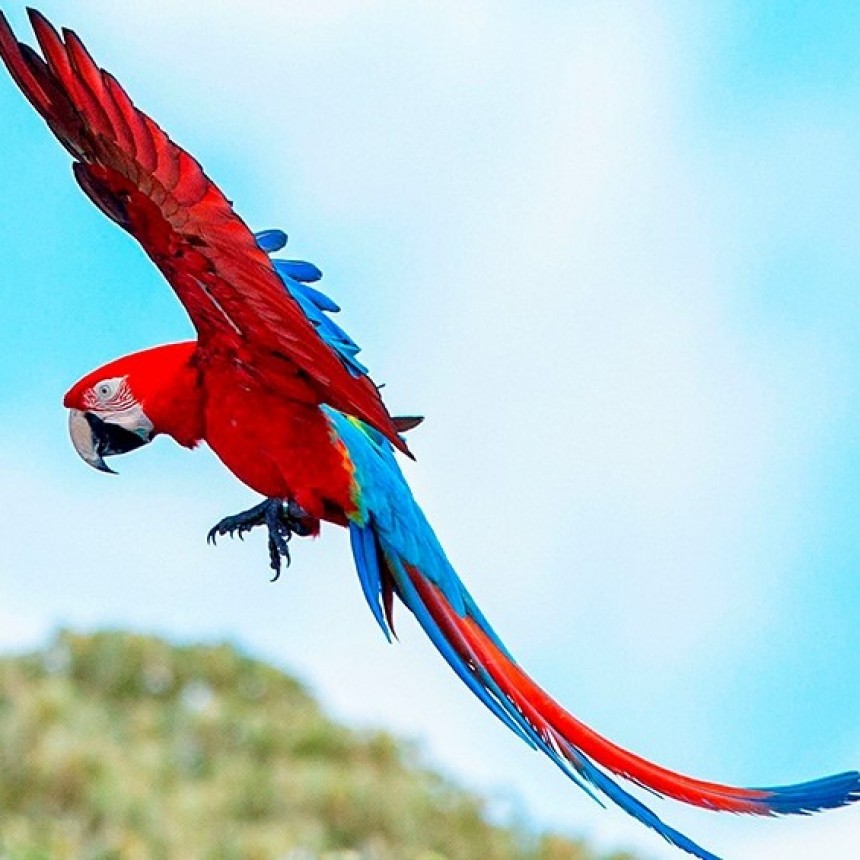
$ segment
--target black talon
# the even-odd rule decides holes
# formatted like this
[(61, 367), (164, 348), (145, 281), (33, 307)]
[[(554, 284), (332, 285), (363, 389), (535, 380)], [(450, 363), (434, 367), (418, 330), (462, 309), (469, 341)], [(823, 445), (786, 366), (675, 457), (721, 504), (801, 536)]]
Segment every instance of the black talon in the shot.
[(275, 573), (271, 581), (275, 581), (281, 576), (281, 561), (283, 557), (287, 567), (291, 566), (291, 557), (287, 543), (290, 539), (292, 534), (285, 505), (279, 501), (277, 505), (269, 505), (265, 512), (265, 519), (269, 534), (269, 543), (270, 565)]
[(217, 546), (217, 537), (228, 535), (231, 539), (237, 536), (244, 541), (244, 535), (257, 526), (266, 526), (268, 533), (268, 544), (270, 564), (275, 574), (271, 581), (276, 581), (280, 576), (283, 562), (288, 568), (291, 560), (288, 544), (293, 534), (303, 537), (315, 533), (316, 522), (302, 508), (293, 501), (270, 498), (244, 512), (224, 518), (207, 533), (207, 543)]

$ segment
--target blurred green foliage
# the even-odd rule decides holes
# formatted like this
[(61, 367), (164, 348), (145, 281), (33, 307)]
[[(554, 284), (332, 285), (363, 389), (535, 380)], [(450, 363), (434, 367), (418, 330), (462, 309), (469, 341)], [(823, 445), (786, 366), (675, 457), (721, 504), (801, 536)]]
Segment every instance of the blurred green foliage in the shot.
[(177, 647), (156, 638), (112, 632), (84, 636), (63, 632), (42, 652), (0, 659), (0, 860), (293, 860), (596, 860), (584, 845), (553, 834), (535, 834), (520, 826), (496, 826), (488, 820), (487, 803), (420, 765), (415, 748), (381, 732), (361, 732), (342, 727), (326, 717), (302, 685), (275, 668), (249, 658), (228, 645)]

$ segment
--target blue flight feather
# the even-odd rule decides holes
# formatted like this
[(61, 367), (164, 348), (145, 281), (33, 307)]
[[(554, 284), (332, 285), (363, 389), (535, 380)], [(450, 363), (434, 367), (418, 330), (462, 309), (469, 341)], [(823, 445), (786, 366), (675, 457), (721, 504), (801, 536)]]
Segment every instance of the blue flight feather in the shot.
[(322, 277), (322, 273), (320, 269), (311, 263), (305, 261), (295, 260), (279, 260), (280, 266), (279, 268), (289, 276), (303, 283), (309, 283), (319, 281)]
[[(299, 305), (302, 311), (316, 329), (318, 334), (338, 355), (351, 374), (356, 377), (367, 376), (369, 371), (356, 357), (361, 349), (347, 333), (331, 320), (326, 314), (340, 312), (340, 306), (319, 290), (309, 286), (309, 282), (316, 282), (322, 278), (322, 272), (312, 263), (299, 260), (272, 259), (272, 265), (287, 291)], [(281, 230), (266, 230), (255, 234), (258, 246), (269, 254), (282, 249), (287, 243), (287, 235)]]
[(306, 281), (302, 281), (303, 291), (314, 304), (322, 311), (330, 313), (339, 313), (341, 309), (332, 299), (323, 293), (311, 286)]
[(288, 238), (284, 232), (276, 229), (262, 231), (255, 234), (255, 238), (259, 247), (268, 254), (276, 252), (282, 249), (287, 244)]

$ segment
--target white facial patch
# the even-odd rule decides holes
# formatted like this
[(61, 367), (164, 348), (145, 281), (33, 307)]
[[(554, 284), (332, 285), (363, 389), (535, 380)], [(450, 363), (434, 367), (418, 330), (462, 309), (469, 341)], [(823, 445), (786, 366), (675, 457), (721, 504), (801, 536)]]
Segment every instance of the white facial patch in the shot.
[(84, 395), (84, 402), (87, 410), (93, 413), (103, 420), (146, 438), (150, 436), (155, 427), (144, 413), (140, 404), (135, 398), (128, 383), (126, 376), (103, 379), (93, 385)]

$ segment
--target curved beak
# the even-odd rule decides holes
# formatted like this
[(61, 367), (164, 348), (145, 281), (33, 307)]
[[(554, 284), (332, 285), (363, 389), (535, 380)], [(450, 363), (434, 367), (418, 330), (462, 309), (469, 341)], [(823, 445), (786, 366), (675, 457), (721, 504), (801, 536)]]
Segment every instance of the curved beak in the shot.
[(149, 440), (125, 428), (104, 421), (92, 413), (71, 408), (69, 420), (69, 432), (75, 450), (86, 463), (99, 471), (116, 474), (104, 461), (104, 457), (126, 453), (146, 444)]

